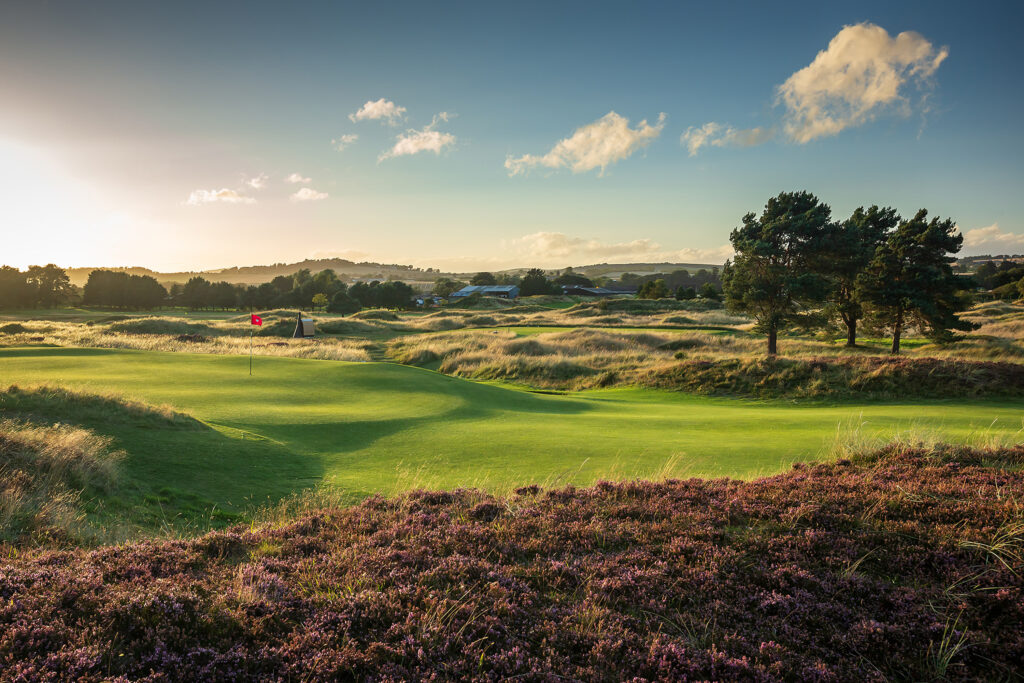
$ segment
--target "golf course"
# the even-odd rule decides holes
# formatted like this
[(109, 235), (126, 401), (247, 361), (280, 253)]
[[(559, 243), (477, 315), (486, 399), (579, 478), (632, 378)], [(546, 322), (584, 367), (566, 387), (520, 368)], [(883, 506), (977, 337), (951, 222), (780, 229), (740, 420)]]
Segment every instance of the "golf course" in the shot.
[(601, 479), (720, 477), (750, 478), (785, 471), (793, 462), (829, 459), (844, 445), (873, 445), (898, 439), (974, 443), (1008, 441), (1021, 430), (1021, 401), (796, 402), (698, 396), (640, 388), (615, 388), (565, 394), (531, 391), (519, 386), (470, 381), (415, 367), (384, 363), (257, 357), (250, 377), (248, 356), (37, 346), (0, 349), (4, 383), (25, 387), (47, 385), (167, 406), (196, 420), (193, 430), (162, 428), (127, 419), (47, 415), (38, 417), (75, 422), (114, 439), (113, 446), (126, 452), (118, 497), (102, 503), (97, 514), (118, 515), (142, 526), (206, 526), (245, 518), (244, 511), (309, 488), (325, 487), (353, 503), (375, 493), (392, 494), (411, 489), (473, 487), (503, 493), (522, 485), (587, 485)]

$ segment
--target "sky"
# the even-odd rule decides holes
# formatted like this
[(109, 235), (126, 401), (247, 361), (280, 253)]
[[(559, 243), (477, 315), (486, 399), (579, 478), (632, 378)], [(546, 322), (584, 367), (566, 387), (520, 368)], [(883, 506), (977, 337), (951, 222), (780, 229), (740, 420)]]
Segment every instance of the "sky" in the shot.
[(0, 8), (0, 262), (16, 266), (52, 262), (68, 267), (141, 265), (165, 272), (339, 257), (462, 271), (652, 261), (722, 263), (730, 254), (728, 233), (780, 191), (810, 190), (843, 218), (860, 205), (889, 205), (910, 216), (920, 208), (954, 220), (966, 237), (962, 254), (1024, 253), (1024, 62), (1018, 41), (1024, 2), (695, 3), (635, 2), (402, 3), (298, 2), (152, 2), (4, 0)]

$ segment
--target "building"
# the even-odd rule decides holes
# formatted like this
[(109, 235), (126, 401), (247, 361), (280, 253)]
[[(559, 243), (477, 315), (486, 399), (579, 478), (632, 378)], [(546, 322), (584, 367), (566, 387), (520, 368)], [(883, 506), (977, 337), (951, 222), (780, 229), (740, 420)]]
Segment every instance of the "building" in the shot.
[(459, 299), (474, 295), (494, 297), (510, 299), (516, 299), (519, 295), (519, 287), (514, 285), (496, 285), (494, 286), (467, 286), (458, 291), (451, 294), (448, 299)]

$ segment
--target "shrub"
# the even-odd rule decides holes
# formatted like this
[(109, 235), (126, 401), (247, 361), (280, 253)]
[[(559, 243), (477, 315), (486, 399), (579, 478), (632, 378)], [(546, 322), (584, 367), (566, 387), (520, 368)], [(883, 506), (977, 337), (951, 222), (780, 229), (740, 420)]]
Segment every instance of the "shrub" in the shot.
[(523, 487), (506, 499), (471, 491), (417, 492), (393, 499), (375, 497), (351, 508), (305, 509), (300, 518), (259, 528), (237, 528), (192, 540), (139, 543), (90, 551), (28, 552), (0, 560), (0, 655), (5, 677), (23, 679), (334, 680), (547, 680), (552, 672), (572, 680), (1014, 680), (1024, 657), (1024, 602), (1020, 550), (1024, 537), (1017, 507), (1024, 493), (1024, 449), (989, 450), (893, 448), (828, 464), (795, 467), (785, 474), (750, 482), (728, 480), (602, 483), (588, 489)]

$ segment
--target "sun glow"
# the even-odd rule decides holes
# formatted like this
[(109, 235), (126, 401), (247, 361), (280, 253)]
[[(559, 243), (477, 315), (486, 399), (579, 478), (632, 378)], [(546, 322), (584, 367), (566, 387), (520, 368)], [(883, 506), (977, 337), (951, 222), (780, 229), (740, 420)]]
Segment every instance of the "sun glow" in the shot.
[(4, 263), (24, 268), (31, 263), (59, 262), (65, 265), (80, 261), (82, 248), (96, 236), (90, 236), (91, 228), (101, 221), (103, 214), (93, 199), (91, 190), (83, 183), (69, 176), (59, 163), (42, 150), (0, 138), (0, 186), (3, 190), (0, 206), (0, 229), (3, 235)]

